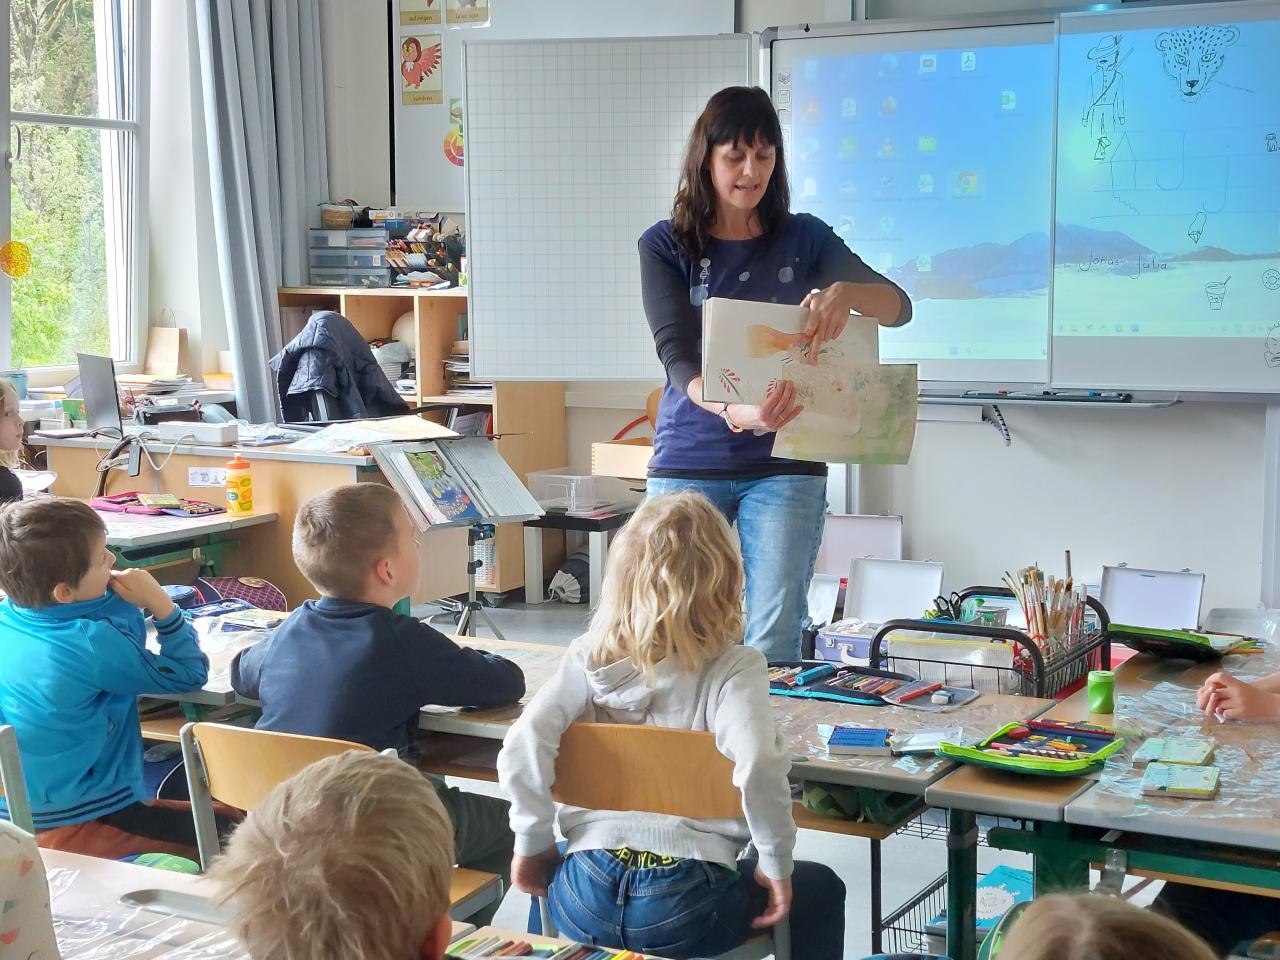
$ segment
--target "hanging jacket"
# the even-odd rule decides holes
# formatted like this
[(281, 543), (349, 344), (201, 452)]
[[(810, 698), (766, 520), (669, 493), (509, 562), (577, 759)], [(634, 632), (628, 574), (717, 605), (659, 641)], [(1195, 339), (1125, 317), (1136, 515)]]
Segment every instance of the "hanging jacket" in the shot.
[(300, 422), (309, 419), (312, 392), (321, 391), (329, 397), (330, 419), (351, 419), (374, 418), (406, 413), (408, 407), (378, 365), (367, 342), (346, 318), (333, 311), (318, 311), (312, 315), (304, 328), (270, 362), (275, 373), (284, 422)]

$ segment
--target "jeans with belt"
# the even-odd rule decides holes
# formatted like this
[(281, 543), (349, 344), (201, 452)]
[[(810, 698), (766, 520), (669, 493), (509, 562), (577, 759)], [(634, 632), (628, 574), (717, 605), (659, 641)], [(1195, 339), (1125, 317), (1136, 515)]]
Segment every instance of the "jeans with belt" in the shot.
[(826, 504), (826, 477), (807, 475), (786, 475), (740, 480), (717, 480), (649, 478), (645, 489), (649, 497), (690, 489), (704, 494), (737, 529), (745, 568), (747, 625), (744, 643), (761, 650), (769, 661), (797, 660), (801, 653), (801, 634), (808, 622), (807, 594), (822, 536)]
[[(754, 880), (755, 860), (740, 860), (733, 868), (697, 860), (680, 860), (666, 866), (634, 868), (604, 849), (571, 853), (558, 868), (548, 888), (548, 909), (561, 935), (589, 945), (627, 949), (672, 958), (715, 957), (764, 932), (751, 927), (751, 921), (765, 910), (769, 893)], [(793, 877), (793, 904), (790, 916), (792, 954), (795, 960), (838, 960), (843, 957), (845, 887), (829, 866), (810, 862), (796, 862)]]

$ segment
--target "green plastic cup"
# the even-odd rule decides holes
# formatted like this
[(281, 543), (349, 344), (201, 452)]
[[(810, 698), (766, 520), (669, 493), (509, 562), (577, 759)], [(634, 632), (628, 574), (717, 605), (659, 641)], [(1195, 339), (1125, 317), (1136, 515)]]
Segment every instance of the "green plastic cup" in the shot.
[(1087, 684), (1087, 696), (1090, 714), (1114, 714), (1114, 700), (1115, 672), (1108, 670), (1096, 670), (1089, 673)]

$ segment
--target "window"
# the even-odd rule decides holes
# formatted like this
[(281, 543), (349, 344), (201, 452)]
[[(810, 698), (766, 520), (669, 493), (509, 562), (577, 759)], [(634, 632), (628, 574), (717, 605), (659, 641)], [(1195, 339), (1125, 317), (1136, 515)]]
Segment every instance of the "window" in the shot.
[(145, 323), (146, 232), (147, 0), (8, 0), (8, 96), (0, 95), (0, 110), (7, 112), (10, 162), (0, 167), (0, 226), (8, 220), (4, 238), (24, 242), (33, 254), (29, 273), (11, 280), (0, 273), (0, 367), (74, 365), (76, 352), (105, 353), (124, 361), (136, 360)]

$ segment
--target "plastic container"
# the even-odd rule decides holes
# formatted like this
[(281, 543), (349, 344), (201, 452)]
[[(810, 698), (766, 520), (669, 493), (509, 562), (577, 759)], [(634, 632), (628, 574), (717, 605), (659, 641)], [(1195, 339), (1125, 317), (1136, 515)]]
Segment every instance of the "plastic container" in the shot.
[(384, 250), (368, 248), (370, 249), (348, 249), (347, 254), (347, 265), (352, 268), (386, 268), (388, 264), (386, 254)]
[(323, 286), (344, 287), (351, 284), (351, 277), (346, 268), (323, 268), (311, 267), (310, 272), (310, 281), (313, 286)]
[(349, 265), (349, 251), (345, 248), (334, 247), (325, 249), (314, 248), (309, 251), (309, 263), (312, 268), (333, 268), (345, 270)]
[(226, 485), (227, 509), (229, 516), (250, 514), (254, 508), (251, 468), (251, 464), (237, 452), (231, 461), (226, 463)]
[(376, 269), (372, 268), (353, 268), (348, 271), (350, 285), (354, 287), (390, 287), (391, 278), (390, 271), (385, 268)]
[(574, 516), (584, 516), (607, 510), (619, 503), (619, 491), (609, 483), (611, 478), (596, 476), (569, 475), (567, 467), (556, 470), (530, 472), (527, 477), (530, 492), (546, 511)]
[(1087, 688), (1087, 697), (1090, 714), (1114, 714), (1114, 706), (1115, 672), (1108, 670), (1095, 670), (1088, 673)]

